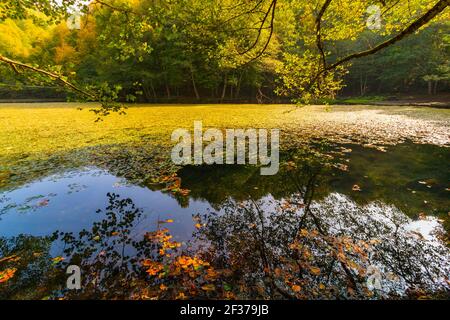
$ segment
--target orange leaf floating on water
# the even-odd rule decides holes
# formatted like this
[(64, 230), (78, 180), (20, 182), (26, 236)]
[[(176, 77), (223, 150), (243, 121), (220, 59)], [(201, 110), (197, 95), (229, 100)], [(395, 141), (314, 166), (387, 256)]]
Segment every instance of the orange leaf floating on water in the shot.
[(169, 288), (165, 285), (163, 284), (162, 284), (160, 286), (160, 290), (165, 291)]
[(209, 263), (202, 260), (196, 257), (193, 258), (188, 256), (180, 256), (179, 258), (178, 256), (177, 263), (184, 269), (186, 269), (190, 267), (191, 266), (195, 268), (193, 269), (196, 269), (200, 267), (204, 267), (209, 266)]
[(317, 276), (321, 274), (321, 272), (320, 268), (316, 267), (310, 267), (310, 271), (315, 275)]
[(301, 229), (300, 231), (300, 235), (304, 237), (308, 236), (309, 235), (309, 231), (306, 229)]
[(208, 267), (207, 272), (206, 278), (209, 279), (214, 279), (218, 277), (219, 275), (217, 271), (216, 272), (213, 268), (209, 268)]
[(212, 284), (208, 284), (201, 287), (201, 289), (205, 291), (214, 291), (216, 289), (214, 285)]
[(15, 274), (17, 270), (16, 268), (10, 268), (0, 272), (0, 283), (4, 283), (11, 279)]
[(143, 266), (149, 268), (145, 271), (151, 276), (155, 276), (164, 268), (162, 264), (158, 262), (155, 262), (151, 260), (148, 259), (143, 261)]
[(298, 285), (294, 285), (293, 284), (292, 289), (294, 292), (299, 292), (301, 289), (302, 288)]
[(281, 275), (282, 272), (280, 268), (276, 268), (275, 267), (274, 272), (276, 276), (281, 276)]
[(182, 292), (180, 292), (176, 297), (175, 299), (179, 299), (183, 300), (187, 298), (185, 294)]

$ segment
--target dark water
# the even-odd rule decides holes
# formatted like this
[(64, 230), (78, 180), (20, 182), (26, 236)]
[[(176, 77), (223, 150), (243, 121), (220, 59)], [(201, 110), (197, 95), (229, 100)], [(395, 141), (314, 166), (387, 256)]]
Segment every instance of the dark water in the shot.
[[(86, 298), (170, 298), (181, 297), (234, 298), (358, 298), (448, 296), (449, 250), (445, 243), (448, 232), (450, 172), (448, 167), (450, 152), (446, 148), (408, 143), (388, 148), (388, 153), (357, 146), (337, 146), (323, 155), (304, 150), (296, 150), (282, 155), (283, 163), (277, 176), (260, 176), (259, 168), (251, 166), (215, 166), (185, 167), (178, 174), (182, 183), (181, 188), (190, 190), (188, 197), (173, 193), (159, 185), (134, 185), (99, 168), (84, 168), (63, 172), (0, 194), (0, 257), (19, 256), (20, 260), (0, 260), (0, 269), (15, 269), (15, 275), (0, 287), (0, 298), (41, 298), (59, 296)], [(64, 290), (65, 281), (64, 268), (71, 264), (81, 265), (83, 272), (83, 290), (74, 292)], [(194, 266), (194, 271), (185, 278), (172, 268), (179, 255), (201, 258), (208, 266)], [(156, 278), (148, 275), (141, 264), (145, 258), (166, 266), (165, 274)], [(211, 267), (220, 271), (214, 276), (204, 276), (199, 270), (211, 273)], [(173, 236), (161, 241), (161, 234)], [(159, 234), (147, 234), (159, 230)]]

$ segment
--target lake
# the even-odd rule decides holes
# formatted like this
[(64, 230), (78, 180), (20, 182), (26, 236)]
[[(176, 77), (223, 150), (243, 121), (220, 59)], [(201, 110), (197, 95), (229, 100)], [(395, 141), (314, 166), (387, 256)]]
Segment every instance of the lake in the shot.
[[(9, 170), (0, 195), (0, 272), (3, 263), (10, 275), (0, 288), (0, 297), (10, 299), (35, 298), (154, 299), (191, 298), (290, 299), (367, 299), (417, 297), (446, 297), (449, 289), (450, 253), (448, 248), (449, 210), (450, 153), (447, 147), (407, 140), (377, 148), (327, 139), (302, 146), (298, 145), (282, 150), (280, 172), (274, 176), (261, 176), (259, 167), (248, 165), (184, 166), (155, 179), (137, 179), (118, 169), (136, 166), (131, 156), (104, 162), (87, 161), (78, 163), (50, 160), (43, 165), (37, 158), (45, 158), (42, 153), (27, 162), (14, 162), (17, 174)], [(82, 269), (82, 290), (65, 289), (66, 267), (77, 264)], [(30, 177), (22, 176), (25, 169), (33, 173)], [(32, 171), (32, 163), (40, 170)]]

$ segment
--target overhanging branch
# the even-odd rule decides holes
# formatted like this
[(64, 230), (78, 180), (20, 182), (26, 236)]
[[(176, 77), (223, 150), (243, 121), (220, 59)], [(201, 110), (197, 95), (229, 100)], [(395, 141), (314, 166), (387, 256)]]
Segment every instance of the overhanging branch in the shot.
[(47, 77), (59, 82), (64, 86), (67, 87), (73, 91), (82, 95), (90, 99), (90, 100), (97, 101), (98, 99), (96, 95), (81, 88), (72, 83), (65, 79), (62, 75), (42, 69), (35, 67), (31, 65), (14, 60), (5, 57), (0, 54), (0, 63), (2, 62), (9, 65), (18, 74), (18, 67), (24, 69), (29, 70), (33, 72), (47, 76)]
[(440, 1), (433, 6), (433, 7), (422, 16), (397, 35), (373, 48), (368, 50), (352, 54), (345, 57), (341, 59), (329, 66), (322, 71), (328, 71), (332, 70), (345, 63), (351, 60), (374, 54), (389, 46), (394, 44), (409, 35), (412, 34), (429, 22), (444, 10), (447, 8), (450, 3), (450, 0), (440, 0)]

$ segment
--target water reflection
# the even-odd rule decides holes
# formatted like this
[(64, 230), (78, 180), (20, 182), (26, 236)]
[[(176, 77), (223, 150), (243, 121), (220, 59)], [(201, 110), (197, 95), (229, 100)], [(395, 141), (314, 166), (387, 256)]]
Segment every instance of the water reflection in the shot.
[[(332, 194), (320, 202), (308, 201), (300, 192), (282, 201), (271, 199), (237, 202), (230, 199), (219, 212), (193, 216), (198, 230), (190, 241), (183, 243), (174, 240), (165, 226), (172, 220), (160, 221), (155, 231), (142, 234), (139, 229), (143, 216), (143, 210), (136, 207), (131, 199), (108, 193), (109, 205), (103, 210), (97, 211), (105, 217), (77, 234), (61, 232), (50, 237), (20, 236), (0, 239), (1, 269), (15, 270), (14, 276), (3, 284), (0, 290), (0, 298), (30, 298), (57, 297), (85, 299), (176, 298), (246, 298), (262, 299), (297, 298), (301, 299), (334, 298), (371, 298), (418, 297), (448, 293), (447, 276), (450, 270), (449, 253), (436, 232), (442, 231), (433, 219), (421, 221), (424, 226), (434, 227), (432, 233), (420, 228), (396, 208), (377, 203), (362, 207), (340, 194)], [(83, 272), (81, 291), (69, 291), (64, 289), (66, 267), (74, 264), (80, 266)], [(60, 256), (53, 257), (49, 254), (52, 243), (61, 247)]]
[[(416, 225), (398, 209), (378, 203), (360, 207), (346, 197), (336, 193), (319, 202), (309, 202), (299, 194), (282, 201), (273, 200), (236, 202), (230, 200), (225, 206), (225, 214), (211, 214), (202, 216), (202, 228), (197, 235), (211, 242), (211, 251), (207, 251), (222, 267), (235, 270), (239, 277), (239, 285), (254, 298), (274, 298), (281, 297), (304, 298), (347, 298), (392, 297), (404, 295), (422, 295), (426, 292), (447, 292), (448, 284), (446, 278), (450, 270), (448, 249), (438, 238), (438, 234), (432, 236)], [(433, 232), (444, 232), (433, 219), (421, 221), (424, 227), (434, 227)], [(264, 291), (254, 291), (263, 285)]]
[[(379, 201), (394, 205), (409, 216), (417, 218), (421, 212), (430, 215), (438, 215), (443, 218), (447, 217), (450, 206), (449, 190), (450, 174), (446, 164), (450, 162), (450, 153), (448, 149), (430, 145), (418, 145), (410, 143), (405, 143), (400, 145), (389, 147), (387, 152), (382, 152), (355, 145), (333, 146), (324, 146), (317, 152), (310, 150), (296, 150), (282, 155), (285, 165), (276, 176), (261, 177), (256, 167), (230, 166), (217, 166), (185, 167), (179, 173), (184, 187), (190, 190), (190, 198), (207, 201), (215, 206), (219, 206), (230, 197), (236, 200), (244, 200), (249, 196), (257, 200), (270, 194), (278, 199), (288, 196), (297, 191), (299, 187), (291, 177), (292, 172), (298, 175), (310, 175), (320, 173), (316, 178), (315, 199), (323, 198), (332, 192), (338, 192), (346, 195), (359, 204), (363, 205), (373, 201)], [(290, 171), (286, 171), (286, 164), (293, 160), (294, 171)], [(359, 185), (360, 191), (353, 191), (353, 185)]]
[[(354, 191), (350, 186), (340, 193), (334, 183), (348, 172), (339, 173), (354, 163), (346, 161), (349, 148), (342, 148), (334, 158), (296, 151), (286, 155), (279, 176), (261, 178), (254, 167), (188, 168), (181, 172), (183, 187), (191, 190), (188, 198), (152, 187), (153, 191), (141, 186), (134, 186), (97, 169), (44, 179), (39, 184), (2, 194), (1, 198), (0, 245), (0, 299), (34, 298), (127, 299), (223, 298), (230, 299), (340, 299), (449, 297), (450, 255), (445, 243), (447, 235), (438, 218), (420, 214), (417, 220), (409, 217), (392, 202), (359, 198), (365, 192), (371, 194), (368, 183), (360, 183), (362, 191)], [(76, 291), (65, 290), (67, 265), (78, 264), (82, 271), (82, 290)], [(440, 193), (428, 193), (428, 199), (442, 205)], [(437, 176), (435, 185), (440, 185), (442, 176)], [(365, 173), (374, 180), (369, 169)]]
[[(75, 170), (48, 177), (27, 185), (22, 188), (3, 193), (0, 204), (0, 235), (9, 237), (21, 234), (30, 234), (36, 236), (45, 236), (51, 234), (56, 230), (67, 232), (77, 232), (84, 228), (88, 228), (100, 217), (95, 211), (100, 208), (105, 208), (108, 204), (108, 199), (105, 195), (109, 192), (119, 194), (123, 197), (133, 199), (134, 203), (145, 211), (146, 222), (142, 224), (142, 229), (150, 230), (155, 228), (157, 221), (161, 219), (174, 219), (177, 223), (173, 225), (172, 231), (179, 239), (184, 240), (188, 239), (194, 229), (191, 223), (191, 213), (196, 212), (202, 212), (210, 207), (207, 202), (191, 200), (188, 208), (180, 207), (176, 199), (170, 194), (156, 189), (152, 191), (145, 187), (128, 184), (124, 179), (112, 175), (98, 168), (85, 168), (79, 170)], [(80, 186), (75, 189), (74, 185)]]

